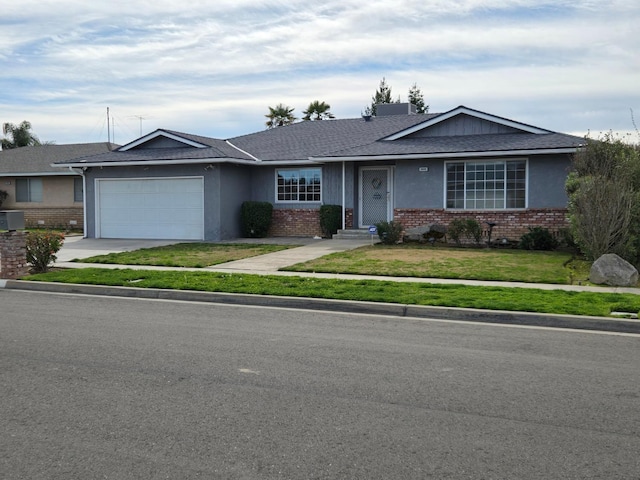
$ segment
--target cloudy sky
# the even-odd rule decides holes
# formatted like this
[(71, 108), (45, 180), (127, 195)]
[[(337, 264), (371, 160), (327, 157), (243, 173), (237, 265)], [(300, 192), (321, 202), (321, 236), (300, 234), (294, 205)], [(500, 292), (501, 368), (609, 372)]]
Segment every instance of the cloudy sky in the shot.
[(631, 111), (640, 125), (640, 2), (636, 0), (330, 0), (183, 0), (25, 0), (3, 4), (0, 20), (0, 123), (29, 120), (40, 139), (64, 143), (107, 141), (106, 109), (110, 109), (115, 143), (124, 144), (159, 127), (225, 139), (263, 129), (267, 107), (282, 103), (294, 108), (298, 117), (312, 100), (326, 101), (337, 118), (356, 118), (369, 103), (382, 77), (404, 101), (413, 82), (421, 88), (431, 112), (443, 112), (462, 105), (552, 130), (582, 135), (604, 131), (635, 132)]

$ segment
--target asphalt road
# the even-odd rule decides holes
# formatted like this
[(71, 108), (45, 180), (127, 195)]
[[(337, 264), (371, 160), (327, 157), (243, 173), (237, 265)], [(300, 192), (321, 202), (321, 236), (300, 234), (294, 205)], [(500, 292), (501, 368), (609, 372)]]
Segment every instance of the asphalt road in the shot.
[(0, 290), (0, 478), (5, 479), (479, 479), (640, 479), (640, 336), (541, 329), (208, 304)]

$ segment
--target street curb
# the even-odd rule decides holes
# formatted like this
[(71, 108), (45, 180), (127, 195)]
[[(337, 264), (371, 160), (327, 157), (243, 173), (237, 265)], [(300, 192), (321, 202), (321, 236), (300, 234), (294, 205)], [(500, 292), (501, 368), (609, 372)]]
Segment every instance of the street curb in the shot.
[(333, 312), (396, 316), (401, 317), (527, 326), (532, 326), (640, 334), (640, 320), (601, 317), (564, 315), (506, 311), (411, 305), (298, 297), (290, 297), (178, 290), (75, 284), (11, 280), (0, 280), (0, 288), (19, 290), (74, 294), (83, 294), (137, 298), (203, 302), (236, 305), (302, 309)]

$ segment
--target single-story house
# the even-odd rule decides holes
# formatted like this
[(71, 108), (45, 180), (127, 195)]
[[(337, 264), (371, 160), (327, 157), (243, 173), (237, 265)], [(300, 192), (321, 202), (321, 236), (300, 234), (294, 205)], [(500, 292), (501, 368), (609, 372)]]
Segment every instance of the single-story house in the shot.
[(312, 236), (321, 234), (318, 209), (325, 203), (342, 206), (344, 229), (361, 229), (382, 221), (398, 220), (406, 228), (436, 223), (447, 225), (455, 218), (476, 218), (480, 223), (495, 222), (494, 238), (518, 239), (530, 226), (543, 226), (555, 231), (567, 226), (567, 199), (564, 186), (572, 156), (585, 139), (540, 128), (461, 106), (444, 113), (415, 114), (410, 104), (380, 105), (376, 117), (301, 122), (224, 140), (159, 129), (108, 153), (57, 163), (57, 167), (75, 169), (83, 174), (85, 181), (86, 236), (98, 238), (154, 238), (220, 241), (240, 236), (240, 209), (243, 201), (269, 201), (274, 207), (271, 236)]
[(77, 158), (109, 152), (119, 146), (108, 142), (95, 143), (30, 146), (0, 151), (0, 189), (9, 195), (2, 203), (0, 209), (24, 211), (26, 227), (36, 227), (74, 229), (82, 229), (84, 225), (83, 204), (83, 179), (81, 174), (73, 169), (53, 167), (53, 162), (71, 161)]

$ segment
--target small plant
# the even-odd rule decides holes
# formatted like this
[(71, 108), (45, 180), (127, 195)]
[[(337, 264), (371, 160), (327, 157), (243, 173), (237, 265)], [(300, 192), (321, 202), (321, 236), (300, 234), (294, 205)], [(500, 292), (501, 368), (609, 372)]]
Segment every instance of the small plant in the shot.
[(518, 248), (528, 250), (555, 250), (559, 245), (558, 240), (552, 235), (548, 229), (541, 227), (530, 227), (528, 232), (521, 237)]
[(6, 191), (2, 190), (0, 190), (0, 207), (4, 201), (5, 201), (8, 196), (8, 194)]
[(392, 245), (397, 244), (400, 240), (402, 235), (403, 227), (402, 223), (391, 221), (389, 222), (386, 221), (375, 224), (380, 239), (383, 244)]
[(460, 245), (463, 237), (469, 240), (473, 240), (474, 244), (480, 244), (482, 233), (482, 228), (480, 224), (477, 220), (470, 218), (464, 219), (456, 219), (452, 220), (447, 229), (447, 233), (451, 239), (453, 239), (456, 244)]
[(38, 231), (28, 232), (26, 238), (26, 252), (27, 260), (32, 266), (32, 273), (44, 273), (48, 271), (50, 265), (56, 261), (57, 257), (56, 255), (62, 246), (64, 241), (64, 234), (50, 231), (46, 232)]
[(269, 229), (271, 225), (273, 208), (272, 204), (268, 202), (245, 201), (241, 207), (241, 223), (242, 233), (244, 237), (253, 238), (262, 238), (267, 236)]
[(342, 224), (342, 207), (339, 205), (322, 205), (319, 212), (321, 229), (325, 237), (329, 238), (339, 230)]

